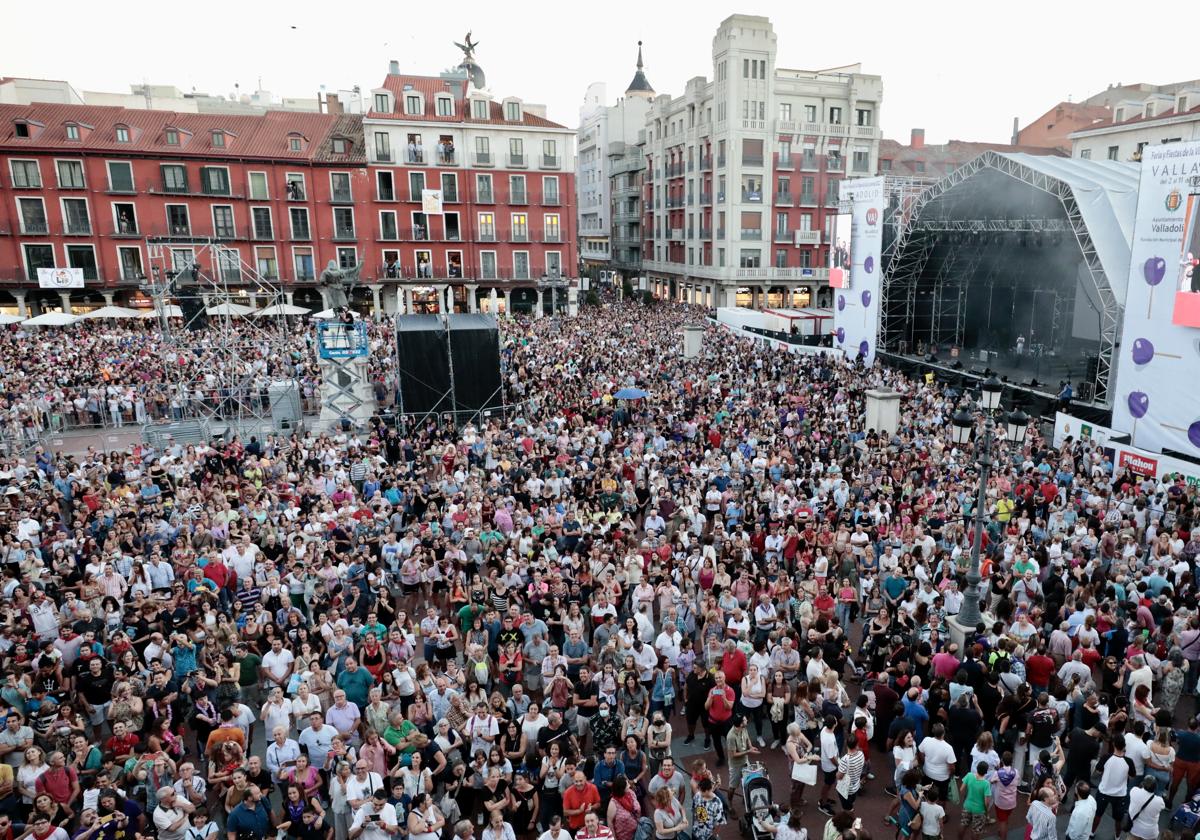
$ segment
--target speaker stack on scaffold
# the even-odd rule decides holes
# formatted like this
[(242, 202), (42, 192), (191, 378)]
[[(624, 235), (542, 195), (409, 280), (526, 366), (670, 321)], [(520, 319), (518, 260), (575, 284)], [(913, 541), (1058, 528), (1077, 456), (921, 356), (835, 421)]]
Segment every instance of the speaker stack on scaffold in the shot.
[(403, 315), (396, 318), (397, 347), (401, 408), (404, 415), (454, 414), (457, 421), (465, 421), (472, 414), (503, 406), (498, 325), (493, 316), (480, 314), (450, 314), (446, 315)]

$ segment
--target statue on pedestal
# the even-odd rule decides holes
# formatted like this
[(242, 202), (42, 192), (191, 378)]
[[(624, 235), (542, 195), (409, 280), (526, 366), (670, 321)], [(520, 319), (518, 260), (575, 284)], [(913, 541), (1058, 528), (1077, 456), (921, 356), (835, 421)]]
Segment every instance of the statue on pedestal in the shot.
[(466, 71), (473, 86), (480, 91), (486, 87), (486, 81), (484, 71), (476, 62), (474, 52), (480, 43), (472, 40), (472, 32), (469, 31), (464, 39), (465, 43), (453, 42), (463, 53), (463, 58), (458, 67)]
[(335, 261), (330, 260), (320, 276), (320, 285), (327, 295), (330, 308), (335, 310), (346, 309), (349, 305), (349, 298), (359, 279), (361, 266), (356, 266), (351, 269), (339, 269)]

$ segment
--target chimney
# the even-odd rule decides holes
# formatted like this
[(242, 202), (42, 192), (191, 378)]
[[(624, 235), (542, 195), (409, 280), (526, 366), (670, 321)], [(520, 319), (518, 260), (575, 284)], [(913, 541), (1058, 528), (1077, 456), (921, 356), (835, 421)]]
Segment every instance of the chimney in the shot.
[(326, 102), (326, 113), (331, 114), (344, 114), (344, 107), (338, 96), (334, 95), (332, 96), (327, 94), (325, 98)]
[(389, 60), (389, 75), (399, 75), (400, 71), (400, 68), (398, 60)]
[(1018, 117), (1014, 116), (1013, 120), (1013, 124), (1011, 144), (1014, 145), (1019, 145), (1019, 133), (1020, 133)]
[(923, 128), (912, 128), (911, 133), (910, 146), (915, 149), (924, 148), (925, 132)]

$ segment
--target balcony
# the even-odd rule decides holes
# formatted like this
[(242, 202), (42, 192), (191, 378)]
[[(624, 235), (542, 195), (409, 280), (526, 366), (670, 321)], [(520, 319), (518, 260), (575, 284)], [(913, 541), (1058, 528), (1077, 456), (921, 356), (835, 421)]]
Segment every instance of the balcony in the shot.
[(725, 202), (726, 198), (726, 194), (722, 191), (717, 193), (716, 203), (720, 204)]
[(701, 227), (699, 230), (699, 238), (702, 240), (706, 240), (711, 239), (713, 231), (711, 227)]
[(355, 232), (353, 228), (340, 227), (334, 229), (333, 238), (334, 241), (347, 242), (356, 240)]
[(699, 204), (703, 206), (712, 205), (712, 192), (701, 192), (699, 198)]
[(480, 190), (477, 195), (476, 203), (487, 204), (494, 204), (494, 193), (490, 190)]
[(510, 204), (519, 205), (525, 205), (529, 203), (528, 198), (528, 194), (523, 190), (514, 190), (510, 192), (509, 201)]
[(296, 226), (292, 228), (291, 239), (294, 241), (309, 241), (311, 238), (310, 228), (306, 225), (304, 226)]
[(113, 238), (139, 238), (141, 235), (135, 222), (128, 220), (121, 220), (110, 229), (110, 236)]
[(740, 230), (740, 238), (743, 240), (750, 240), (757, 241), (762, 239), (762, 229), (746, 229), (744, 228)]
[(378, 162), (390, 162), (393, 160), (391, 150), (376, 149), (375, 154), (375, 160)]
[(880, 136), (880, 132), (878, 128), (870, 125), (854, 125), (852, 129), (853, 136), (863, 138), (876, 139)]
[(269, 241), (274, 239), (272, 225), (267, 225), (255, 224), (252, 228), (252, 239), (260, 241)]
[(510, 167), (514, 167), (523, 168), (527, 166), (524, 154), (510, 153), (508, 157), (508, 163)]
[(402, 238), (408, 241), (431, 241), (429, 227), (421, 225), (415, 225), (410, 228), (406, 228), (402, 229)]
[(712, 170), (712, 159), (711, 155), (706, 157), (702, 157), (700, 161), (700, 170), (703, 172)]
[(695, 206), (695, 197), (693, 193), (689, 193), (686, 200), (687, 206)]
[(669, 239), (673, 241), (684, 241), (684, 232), (682, 228), (672, 228), (669, 232)]
[(800, 157), (799, 166), (802, 171), (819, 171), (819, 163), (815, 153), (805, 152)]
[(482, 228), (477, 233), (477, 240), (481, 242), (497, 242), (497, 235), (494, 228)]
[(749, 166), (762, 167), (765, 158), (761, 155), (744, 155), (742, 157), (742, 166)]
[(559, 193), (548, 193), (543, 196), (542, 204), (546, 206), (559, 206), (561, 203), (561, 199)]
[(543, 155), (541, 159), (541, 168), (546, 169), (557, 169), (560, 165), (560, 159), (558, 156), (548, 155)]
[(831, 208), (839, 207), (838, 206), (840, 202), (838, 190), (830, 190), (825, 197), (825, 206)]
[(330, 204), (353, 204), (354, 202), (351, 191), (334, 191), (331, 193)]
[(821, 232), (813, 230), (796, 230), (794, 233), (794, 245), (799, 246), (815, 246), (820, 245), (821, 239)]
[(92, 227), (89, 221), (85, 220), (68, 220), (64, 226), (64, 235), (73, 236), (90, 236), (92, 233)]
[(530, 238), (528, 228), (514, 228), (511, 232), (511, 236), (510, 241), (514, 243), (527, 243), (531, 241)]
[(474, 156), (475, 166), (493, 166), (493, 160), (490, 152), (476, 152)]
[(749, 203), (762, 203), (762, 195), (761, 191), (755, 190), (747, 190), (743, 189), (741, 193), (742, 202)]
[(818, 203), (814, 193), (808, 192), (803, 192), (799, 195), (798, 204), (800, 206), (811, 206), (815, 207)]
[(384, 225), (380, 230), (378, 237), (378, 240), (387, 242), (399, 240), (399, 233), (394, 225)]
[(452, 166), (457, 164), (456, 152), (453, 150), (447, 150), (445, 151), (439, 151), (437, 155), (437, 164), (443, 166)]
[(773, 198), (774, 203), (778, 205), (791, 206), (792, 202), (792, 194), (789, 192), (777, 192)]
[(717, 157), (717, 168), (724, 168), (726, 164), (726, 159), (724, 155), (722, 155)]
[(425, 158), (423, 150), (417, 149), (408, 149), (405, 156), (405, 161), (409, 164), (423, 165), (425, 161)]
[(778, 243), (787, 243), (791, 241), (791, 232), (786, 228), (776, 228), (774, 236), (774, 241)]
[(456, 189), (451, 189), (449, 190), (443, 189), (443, 203), (458, 203), (459, 199), (458, 194)]
[(784, 155), (779, 154), (776, 166), (777, 169), (790, 170), (794, 168), (794, 160), (795, 156), (791, 154)]
[(21, 233), (24, 235), (43, 235), (48, 234), (49, 230), (48, 222), (44, 221), (36, 221), (26, 222), (21, 225)]
[(852, 166), (852, 172), (860, 174), (869, 174), (869, 160), (854, 159)]
[(560, 243), (563, 241), (562, 234), (560, 229), (545, 229), (541, 235), (540, 240), (545, 243)]
[(844, 172), (845, 166), (844, 158), (840, 155), (828, 155), (826, 162), (826, 171), (831, 172)]
[(169, 224), (167, 227), (167, 235), (174, 237), (192, 237), (190, 225), (182, 224)]
[(726, 233), (725, 228), (717, 229), (716, 239), (721, 240), (725, 239)]

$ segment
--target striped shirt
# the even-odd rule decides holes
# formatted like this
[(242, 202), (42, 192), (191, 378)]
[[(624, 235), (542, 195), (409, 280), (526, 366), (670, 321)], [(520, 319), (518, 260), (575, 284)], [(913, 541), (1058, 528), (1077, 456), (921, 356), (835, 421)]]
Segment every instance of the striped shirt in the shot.
[(836, 789), (840, 796), (848, 798), (858, 792), (861, 785), (861, 778), (865, 763), (865, 757), (861, 749), (848, 752), (839, 759), (838, 766), (839, 779), (836, 784)]

